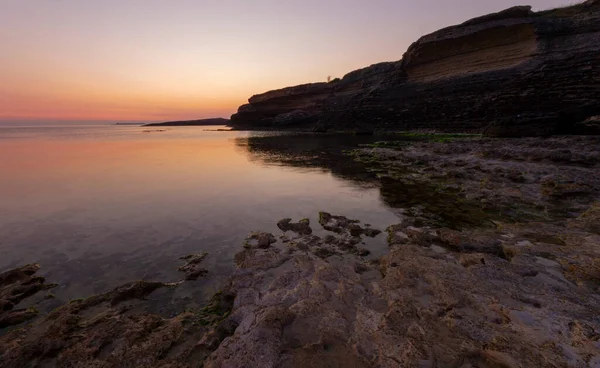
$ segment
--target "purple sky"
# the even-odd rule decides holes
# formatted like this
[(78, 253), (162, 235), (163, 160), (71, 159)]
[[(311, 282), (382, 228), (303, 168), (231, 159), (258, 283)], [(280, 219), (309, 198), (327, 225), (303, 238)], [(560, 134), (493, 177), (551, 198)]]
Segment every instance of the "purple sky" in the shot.
[[(401, 1), (391, 0), (150, 0), (0, 0), (0, 61), (0, 119), (73, 119), (158, 120), (229, 115), (252, 94), (300, 83), (325, 80), (327, 76), (340, 77), (347, 72), (376, 62), (400, 59), (407, 47), (420, 36), (446, 26), (518, 4), (512, 0)], [(529, 0), (534, 9), (544, 9), (564, 5), (564, 0)]]

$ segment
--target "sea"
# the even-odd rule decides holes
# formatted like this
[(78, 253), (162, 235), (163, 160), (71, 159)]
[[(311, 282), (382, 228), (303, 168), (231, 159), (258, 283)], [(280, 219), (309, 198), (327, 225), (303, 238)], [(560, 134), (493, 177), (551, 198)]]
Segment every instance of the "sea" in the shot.
[[(179, 257), (194, 253), (209, 252), (203, 266), (209, 270), (208, 276), (191, 286), (180, 287), (171, 297), (175, 302), (196, 303), (222, 288), (234, 268), (233, 258), (250, 232), (260, 230), (282, 235), (276, 224), (279, 219), (289, 217), (295, 221), (308, 217), (317, 236), (323, 233), (318, 223), (319, 210), (358, 219), (382, 230), (399, 221), (399, 214), (382, 199), (378, 186), (366, 173), (352, 166), (343, 152), (374, 140), (370, 137), (264, 132), (221, 131), (227, 127), (146, 127), (131, 125), (71, 125), (0, 126), (0, 272), (31, 263), (39, 263), (47, 283), (56, 283), (48, 309), (69, 301), (107, 291), (126, 282), (137, 280), (176, 281), (184, 276), (176, 269), (184, 263)], [(383, 254), (387, 248), (384, 234), (365, 242), (374, 257)]]

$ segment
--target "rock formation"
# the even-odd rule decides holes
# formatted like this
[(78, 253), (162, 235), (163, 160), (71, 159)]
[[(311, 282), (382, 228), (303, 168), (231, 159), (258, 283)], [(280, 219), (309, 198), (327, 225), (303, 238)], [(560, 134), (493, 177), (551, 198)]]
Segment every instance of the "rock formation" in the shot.
[[(124, 284), (110, 292), (67, 303), (34, 323), (0, 337), (0, 367), (50, 366), (71, 367), (330, 367), (586, 367), (600, 364), (598, 324), (600, 262), (597, 256), (598, 233), (597, 228), (598, 206), (594, 205), (575, 223), (559, 228), (553, 223), (505, 224), (493, 229), (483, 228), (461, 231), (423, 225), (417, 218), (408, 216), (388, 228), (389, 253), (379, 259), (365, 259), (369, 252), (356, 246), (362, 235), (373, 236), (378, 234), (356, 233), (360, 221), (322, 212), (319, 224), (332, 233), (323, 237), (301, 233), (278, 242), (272, 234), (260, 232), (250, 234), (250, 240), (268, 239), (261, 244), (247, 245), (235, 256), (236, 270), (223, 290), (215, 294), (202, 310), (188, 310), (166, 317), (147, 311), (145, 298), (158, 289), (177, 287), (180, 283), (140, 281)], [(4, 275), (30, 274), (38, 268), (27, 266)], [(184, 256), (189, 264), (199, 264), (206, 254)], [(564, 239), (562, 247), (549, 243), (547, 239), (559, 235)], [(532, 238), (532, 228), (540, 236)]]
[(39, 314), (35, 307), (23, 308), (16, 308), (22, 301), (36, 294), (41, 291), (50, 289), (56, 286), (56, 284), (46, 284), (44, 277), (34, 275), (40, 268), (40, 264), (30, 264), (22, 267), (4, 272), (0, 274), (0, 329), (10, 326), (19, 324), (34, 318)]
[(521, 6), (474, 19), (424, 36), (410, 46), (400, 61), (376, 64), (350, 73), (339, 80), (290, 87), (254, 96), (231, 117), (231, 124), (239, 128), (260, 128), (322, 130), (395, 130), (432, 129), (440, 131), (484, 131), (491, 136), (532, 136), (567, 133), (597, 133), (597, 126), (581, 123), (593, 116), (600, 115), (600, 92), (596, 87), (600, 81), (600, 0), (590, 0), (573, 6), (535, 13), (527, 6)]
[[(388, 229), (390, 253), (378, 260), (365, 260), (351, 247), (345, 247), (358, 221), (321, 212), (319, 223), (334, 234), (320, 238), (313, 235), (300, 236), (285, 242), (286, 248), (275, 245), (242, 251), (235, 256), (237, 269), (230, 280), (228, 292), (236, 295), (228, 321), (236, 328), (205, 361), (205, 367), (506, 367), (593, 366), (600, 361), (596, 315), (598, 309), (596, 241), (598, 237), (577, 228), (564, 229), (562, 234), (577, 246), (566, 253), (542, 239), (529, 242), (531, 229), (527, 226), (506, 224), (502, 229), (479, 229), (472, 231), (458, 231), (417, 225), (417, 219), (409, 217)], [(552, 225), (540, 223), (535, 227), (540, 233), (556, 231)]]

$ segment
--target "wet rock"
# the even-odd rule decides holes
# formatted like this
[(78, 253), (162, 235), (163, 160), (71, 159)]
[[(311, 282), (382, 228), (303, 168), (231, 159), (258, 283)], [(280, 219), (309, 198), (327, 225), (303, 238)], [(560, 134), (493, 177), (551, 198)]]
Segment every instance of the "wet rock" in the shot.
[(337, 244), (338, 240), (334, 235), (327, 235), (323, 238), (323, 242), (326, 244)]
[(462, 234), (458, 231), (450, 229), (444, 228), (438, 230), (439, 238), (442, 244), (452, 249), (457, 250), (461, 249), (461, 245), (463, 244), (463, 238)]
[(194, 344), (212, 330), (215, 326), (195, 322), (205, 320), (203, 316), (188, 312), (167, 319), (133, 308), (132, 304), (124, 303), (134, 298), (143, 297), (159, 286), (159, 283), (138, 282), (125, 285), (105, 294), (98, 295), (62, 306), (32, 326), (13, 331), (0, 338), (0, 365), (10, 367), (35, 366), (41, 364), (52, 366), (122, 366), (185, 367), (194, 365), (208, 356), (215, 347), (197, 346)]
[(393, 225), (389, 226), (386, 230), (388, 234), (387, 240), (389, 246), (405, 244), (409, 242), (410, 240), (409, 236), (405, 233), (406, 225), (402, 224)]
[(198, 316), (203, 325), (216, 325), (225, 319), (233, 307), (235, 298), (236, 295), (227, 290), (223, 290), (218, 292), (212, 296), (210, 300), (206, 306), (199, 311)]
[(353, 227), (360, 222), (359, 221), (350, 219), (344, 216), (340, 216), (332, 215), (327, 212), (319, 212), (319, 224), (326, 230), (341, 234), (342, 232), (349, 231), (351, 226)]
[[(382, 259), (365, 262), (349, 231), (323, 238), (307, 235), (295, 238), (286, 251), (272, 246), (247, 248), (235, 255), (236, 268), (222, 292), (217, 293), (203, 310), (184, 312), (170, 319), (143, 312), (144, 298), (155, 289), (175, 284), (145, 282), (129, 283), (108, 293), (64, 305), (36, 324), (0, 337), (0, 366), (77, 366), (83, 364), (90, 366), (222, 367), (339, 366), (372, 367), (423, 366), (458, 367), (507, 367), (586, 366), (600, 358), (597, 349), (598, 332), (594, 330), (600, 301), (594, 279), (585, 273), (588, 284), (569, 281), (566, 277), (581, 277), (572, 267), (592, 265), (597, 251), (597, 237), (578, 228), (564, 228), (565, 239), (578, 238), (577, 246), (560, 247), (542, 242), (518, 245), (528, 232), (550, 233), (556, 223), (502, 224), (498, 227), (457, 230), (438, 229), (433, 240), (449, 250), (441, 253), (415, 241), (435, 231), (405, 222), (391, 227), (390, 234), (407, 231), (408, 242), (393, 248)], [(519, 252), (509, 262), (496, 251), (504, 246), (519, 248)], [(192, 255), (186, 259), (199, 264), (204, 255)]]
[(304, 242), (293, 242), (291, 245), (299, 250), (304, 251), (308, 251), (310, 248), (308, 244)]
[(374, 238), (382, 232), (369, 226), (361, 227), (359, 220), (348, 219), (346, 216), (332, 215), (327, 212), (319, 212), (319, 222), (325, 230), (331, 231), (340, 234), (347, 234), (353, 237), (359, 237), (363, 235)]
[(382, 233), (382, 231), (377, 229), (369, 228), (364, 228), (366, 229), (362, 229), (362, 233), (367, 236), (373, 238)]
[(181, 266), (178, 270), (186, 274), (186, 280), (195, 280), (208, 274), (208, 270), (199, 266), (200, 263), (205, 259), (208, 254), (207, 251), (199, 254), (191, 254), (187, 256), (180, 258), (188, 261), (185, 265)]
[(470, 236), (467, 234), (454, 230), (444, 228), (438, 230), (439, 240), (442, 245), (454, 251), (464, 253), (482, 253), (493, 254), (502, 257), (506, 256), (501, 242), (496, 237), (483, 235)]
[(57, 284), (46, 284), (44, 277), (35, 276), (36, 272), (42, 267), (38, 264), (31, 264), (10, 270), (0, 274), (0, 328), (19, 324), (34, 318), (38, 315), (38, 311), (34, 308), (20, 309), (15, 309), (16, 306), (24, 300), (34, 295), (40, 291), (46, 290), (55, 287)]
[(94, 306), (102, 303), (107, 302), (114, 306), (122, 302), (134, 299), (144, 299), (154, 291), (160, 288), (169, 286), (170, 287), (175, 285), (166, 284), (166, 283), (140, 280), (124, 284), (104, 294), (95, 295), (85, 299), (76, 301), (74, 304), (79, 304), (86, 308)]
[(292, 231), (300, 235), (308, 235), (312, 234), (312, 230), (310, 226), (310, 220), (305, 218), (306, 219), (302, 219), (297, 223), (292, 223), (290, 218), (286, 218), (281, 220), (277, 224), (278, 228), (285, 232)]
[(359, 273), (357, 274), (362, 274), (370, 270), (370, 268), (364, 264), (362, 263), (356, 263), (354, 266), (354, 272)]
[(244, 247), (250, 249), (266, 249), (270, 247), (270, 245), (276, 242), (276, 239), (273, 234), (264, 232), (253, 232), (245, 239)]
[[(216, 293), (204, 308), (196, 312), (184, 311), (171, 318), (165, 318), (147, 312), (145, 298), (157, 289), (164, 287), (175, 287), (182, 282), (169, 283), (145, 281), (137, 281), (122, 285), (106, 293), (75, 300), (60, 307), (26, 327), (11, 331), (0, 337), (0, 366), (13, 367), (36, 366), (41, 365), (67, 367), (86, 366), (187, 367), (198, 366), (227, 336), (231, 335), (237, 326), (233, 320), (224, 321), (233, 306), (235, 295), (227, 290)], [(39, 265), (30, 265), (1, 275), (0, 280), (7, 283), (14, 283), (32, 278)], [(0, 320), (5, 323), (1, 327), (22, 322), (38, 314), (34, 307), (14, 312), (9, 318)], [(197, 265), (207, 256), (204, 252), (183, 257), (191, 265)], [(210, 341), (210, 344), (197, 344), (198, 341)]]
[(313, 249), (313, 254), (320, 258), (324, 259), (335, 255), (338, 255), (339, 253), (332, 249), (328, 247), (320, 247), (314, 250)]
[(408, 237), (413, 243), (418, 244), (425, 246), (429, 246), (433, 242), (439, 240), (437, 232), (434, 231), (428, 227), (422, 227), (408, 226), (404, 231)]
[(360, 225), (356, 224), (350, 224), (348, 227), (349, 232), (351, 236), (356, 237), (361, 235), (363, 231), (362, 227)]
[(358, 248), (357, 251), (357, 255), (363, 257), (370, 255), (371, 252), (367, 249), (363, 248)]
[(464, 254), (459, 256), (459, 262), (463, 267), (467, 268), (471, 266), (480, 265), (485, 265), (485, 257), (481, 254)]
[(30, 320), (38, 316), (39, 313), (37, 309), (33, 308), (23, 309), (11, 310), (2, 314), (0, 317), (0, 329), (5, 328), (9, 326), (17, 325)]

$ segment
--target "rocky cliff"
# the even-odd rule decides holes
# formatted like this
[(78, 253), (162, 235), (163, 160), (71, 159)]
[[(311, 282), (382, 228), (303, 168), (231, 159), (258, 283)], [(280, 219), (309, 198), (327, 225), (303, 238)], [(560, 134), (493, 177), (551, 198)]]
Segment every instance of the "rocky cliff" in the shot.
[(323, 114), (333, 107), (345, 105), (351, 101), (354, 96), (368, 89), (375, 88), (389, 75), (394, 73), (400, 67), (400, 62), (383, 62), (349, 73), (341, 79), (336, 79), (327, 83), (312, 83), (271, 91), (250, 97), (248, 103), (239, 107), (238, 112), (231, 117), (231, 124), (238, 127), (260, 127), (275, 126), (282, 127), (299, 126), (313, 126), (323, 118)]
[(598, 133), (596, 127), (581, 123), (600, 114), (600, 53), (600, 0), (589, 0), (583, 3), (564, 8), (534, 13), (529, 6), (520, 6), (470, 20), (462, 24), (446, 28), (424, 36), (410, 46), (400, 61), (376, 64), (347, 74), (344, 78), (327, 83), (315, 83), (281, 89), (254, 96), (231, 117), (232, 125), (243, 128), (271, 127), (322, 130), (394, 130), (433, 129), (443, 131), (485, 131), (490, 135), (514, 136), (565, 133)]

